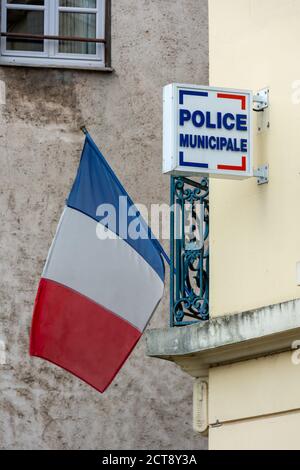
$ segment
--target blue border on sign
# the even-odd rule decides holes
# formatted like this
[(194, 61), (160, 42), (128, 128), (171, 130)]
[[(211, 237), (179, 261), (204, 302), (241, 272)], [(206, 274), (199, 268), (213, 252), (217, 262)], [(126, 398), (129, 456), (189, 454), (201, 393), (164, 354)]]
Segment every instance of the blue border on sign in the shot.
[[(203, 92), (192, 90), (179, 90), (179, 104), (182, 105), (184, 104), (184, 96), (197, 96), (208, 97), (208, 92)], [(184, 152), (180, 151), (179, 154), (179, 165), (182, 166), (186, 166), (204, 168), (209, 168), (208, 164), (202, 163), (185, 162), (184, 159)]]
[(182, 105), (184, 104), (184, 97), (185, 95), (190, 96), (199, 96), (208, 97), (208, 92), (202, 92), (191, 90), (179, 90), (179, 104)]
[(179, 153), (179, 165), (182, 166), (200, 167), (201, 168), (208, 168), (208, 164), (202, 163), (185, 162), (184, 159), (184, 154), (181, 150)]

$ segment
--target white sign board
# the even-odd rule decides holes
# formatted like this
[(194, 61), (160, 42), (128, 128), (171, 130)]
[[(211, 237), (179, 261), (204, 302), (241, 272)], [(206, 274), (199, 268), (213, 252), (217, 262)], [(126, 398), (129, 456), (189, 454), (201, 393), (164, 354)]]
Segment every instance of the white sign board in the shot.
[(192, 175), (199, 174), (215, 176), (222, 176), (243, 178), (253, 176), (252, 147), (252, 103), (253, 97), (251, 91), (190, 85), (170, 84), (164, 88), (163, 172), (175, 175)]

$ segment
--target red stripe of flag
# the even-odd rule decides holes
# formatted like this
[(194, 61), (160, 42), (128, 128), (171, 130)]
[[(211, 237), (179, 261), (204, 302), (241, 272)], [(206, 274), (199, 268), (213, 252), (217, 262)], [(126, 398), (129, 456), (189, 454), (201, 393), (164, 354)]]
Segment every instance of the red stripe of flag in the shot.
[(48, 279), (41, 279), (37, 295), (34, 311), (30, 342), (30, 354), (47, 360), (61, 367), (75, 375), (99, 391), (104, 392), (115, 376), (140, 338), (141, 332), (123, 319), (84, 296), (62, 285)]

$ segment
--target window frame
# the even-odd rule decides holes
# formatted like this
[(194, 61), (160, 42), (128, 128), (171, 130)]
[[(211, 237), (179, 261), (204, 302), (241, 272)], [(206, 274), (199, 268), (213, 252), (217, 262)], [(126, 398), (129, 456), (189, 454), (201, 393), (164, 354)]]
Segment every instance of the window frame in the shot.
[(7, 23), (7, 9), (38, 11), (44, 11), (44, 35), (49, 35), (58, 36), (59, 30), (59, 16), (60, 12), (72, 12), (83, 13), (90, 12), (96, 14), (96, 38), (101, 38), (105, 39), (105, 43), (96, 43), (96, 55), (84, 54), (78, 54), (59, 52), (59, 40), (44, 39), (44, 52), (30, 51), (10, 51), (6, 49), (7, 38), (1, 35), (0, 65), (14, 65), (44, 67), (65, 68), (80, 68), (111, 71), (110, 64), (110, 40), (109, 36), (110, 32), (109, 24), (110, 20), (110, 0), (96, 0), (96, 8), (64, 7), (59, 6), (59, 0), (45, 0), (44, 6), (36, 5), (8, 4), (6, 0), (1, 0), (1, 32), (6, 33)]

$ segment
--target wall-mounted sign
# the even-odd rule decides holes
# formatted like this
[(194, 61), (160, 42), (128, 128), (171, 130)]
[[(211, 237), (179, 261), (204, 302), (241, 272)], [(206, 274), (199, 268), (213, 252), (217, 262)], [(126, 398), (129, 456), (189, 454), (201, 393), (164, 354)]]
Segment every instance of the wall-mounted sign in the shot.
[(251, 91), (190, 85), (171, 84), (164, 87), (164, 117), (163, 172), (175, 175), (209, 174), (213, 176), (222, 176), (243, 178), (253, 176), (252, 149), (252, 108), (253, 96)]

